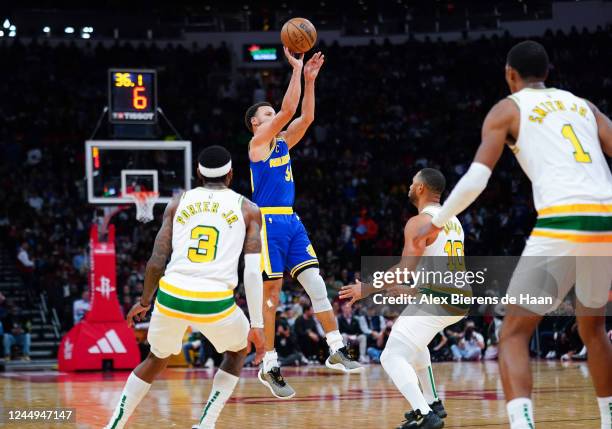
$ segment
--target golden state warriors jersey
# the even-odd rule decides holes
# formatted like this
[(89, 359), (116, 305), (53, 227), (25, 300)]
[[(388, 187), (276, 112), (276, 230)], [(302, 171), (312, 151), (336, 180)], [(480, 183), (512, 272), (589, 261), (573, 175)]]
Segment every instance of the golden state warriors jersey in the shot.
[(276, 138), (268, 156), (263, 160), (256, 162), (250, 161), (252, 195), (252, 199), (259, 207), (292, 207), (294, 202), (295, 194), (295, 189), (291, 166), (291, 162), (288, 145), (283, 138)]

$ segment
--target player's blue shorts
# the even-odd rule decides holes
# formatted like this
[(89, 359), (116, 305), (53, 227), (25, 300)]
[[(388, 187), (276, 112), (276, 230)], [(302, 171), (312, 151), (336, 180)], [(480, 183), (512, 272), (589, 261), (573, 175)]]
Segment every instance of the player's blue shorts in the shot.
[(305, 268), (318, 267), (318, 259), (304, 227), (300, 219), (290, 207), (261, 207), (262, 217), (262, 271), (264, 280), (282, 278), (284, 271), (288, 271), (292, 277), (297, 277)]

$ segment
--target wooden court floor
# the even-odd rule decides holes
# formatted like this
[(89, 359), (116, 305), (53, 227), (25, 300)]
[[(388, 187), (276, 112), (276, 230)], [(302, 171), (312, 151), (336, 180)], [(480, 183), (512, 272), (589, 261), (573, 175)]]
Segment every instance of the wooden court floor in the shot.
[[(397, 428), (408, 406), (379, 365), (370, 365), (362, 375), (345, 375), (317, 367), (283, 369), (285, 376), (297, 390), (297, 396), (288, 402), (275, 399), (257, 380), (255, 370), (246, 368), (233, 397), (227, 405), (217, 425), (217, 429), (252, 428), (262, 429), (293, 428), (321, 428)], [(0, 409), (4, 415), (9, 408), (56, 407), (76, 407), (77, 422), (52, 425), (48, 423), (7, 423), (5, 414), (0, 421), (0, 427), (39, 428), (73, 428), (86, 429), (101, 428), (107, 423), (129, 372), (64, 374), (55, 372), (35, 373), (0, 373)], [(434, 371), (440, 395), (444, 400), (449, 416), (445, 428), (462, 428), (497, 429), (507, 427), (502, 390), (496, 362), (476, 363), (434, 363)], [(535, 381), (535, 400), (537, 428), (599, 428), (598, 410), (585, 363), (533, 362)], [(128, 428), (189, 428), (198, 418), (211, 386), (212, 370), (168, 369), (154, 385), (131, 419)]]

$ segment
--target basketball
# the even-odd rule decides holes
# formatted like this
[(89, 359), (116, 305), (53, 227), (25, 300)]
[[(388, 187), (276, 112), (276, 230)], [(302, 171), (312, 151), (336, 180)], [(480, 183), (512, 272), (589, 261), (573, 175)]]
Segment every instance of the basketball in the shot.
[(281, 32), (281, 39), (284, 46), (294, 53), (304, 53), (310, 50), (315, 44), (317, 37), (316, 29), (310, 21), (304, 18), (292, 18), (283, 25)]

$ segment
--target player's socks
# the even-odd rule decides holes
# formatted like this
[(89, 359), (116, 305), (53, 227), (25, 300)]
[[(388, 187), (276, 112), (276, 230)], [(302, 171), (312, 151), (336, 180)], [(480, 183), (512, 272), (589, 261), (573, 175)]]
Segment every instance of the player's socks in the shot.
[(201, 429), (214, 429), (217, 420), (225, 404), (231, 395), (240, 377), (238, 377), (219, 369), (215, 375), (210, 396), (204, 408), (199, 424), (196, 428)]
[(326, 333), (326, 341), (330, 349), (330, 354), (334, 353), (341, 349), (344, 345), (342, 336), (338, 329), (337, 330)]
[(269, 372), (274, 367), (279, 367), (278, 358), (277, 354), (275, 350), (271, 350), (273, 351), (267, 351), (264, 356), (263, 361), (263, 371), (265, 372)]
[(122, 429), (137, 406), (147, 393), (149, 391), (151, 384), (147, 383), (139, 378), (132, 372), (129, 376), (120, 398), (119, 402), (114, 411), (109, 423), (104, 429)]
[(515, 398), (506, 404), (507, 411), (510, 423), (510, 429), (535, 429), (535, 424), (533, 416), (533, 406), (530, 398)]
[(381, 357), (381, 364), (396, 386), (411, 405), (414, 410), (419, 410), (422, 415), (429, 414), (431, 410), (418, 384), (418, 379), (415, 370), (409, 362), (416, 352), (408, 345), (394, 338), (390, 338)]
[(435, 384), (433, 373), (431, 366), (428, 366), (415, 371), (422, 389), (423, 394), (429, 405), (439, 400), (436, 389)]
[(600, 411), (601, 423), (601, 429), (608, 429), (612, 428), (612, 396), (607, 397), (598, 397), (597, 399)]

